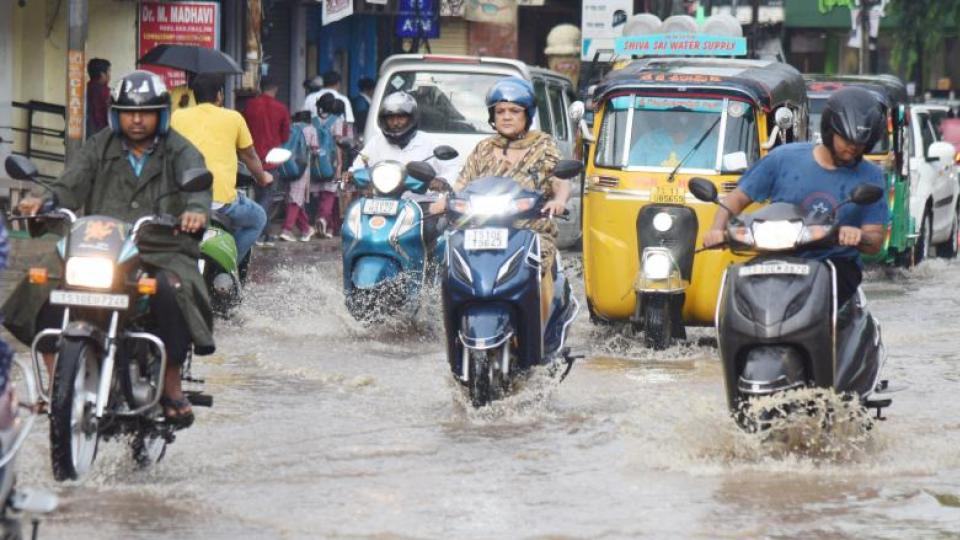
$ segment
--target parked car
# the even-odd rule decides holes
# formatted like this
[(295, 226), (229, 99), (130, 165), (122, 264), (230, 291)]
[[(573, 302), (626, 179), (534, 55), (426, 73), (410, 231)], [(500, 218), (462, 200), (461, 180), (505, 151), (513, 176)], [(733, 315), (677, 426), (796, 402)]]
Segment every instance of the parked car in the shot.
[(948, 105), (924, 104), (912, 105), (909, 127), (909, 165), (911, 181), (911, 214), (915, 219), (915, 230), (918, 237), (915, 249), (916, 263), (928, 256), (953, 257), (957, 255), (960, 238), (960, 183), (957, 178), (956, 151), (954, 145), (941, 139), (937, 124), (948, 115), (949, 109)]
[[(498, 80), (506, 76), (519, 76), (533, 83), (537, 102), (537, 112), (532, 127), (547, 132), (555, 137), (565, 159), (573, 158), (576, 138), (575, 127), (567, 117), (567, 107), (576, 100), (573, 86), (570, 80), (557, 72), (530, 66), (516, 60), (500, 58), (440, 55), (404, 54), (389, 57), (381, 66), (377, 85), (372, 99), (371, 110), (375, 112), (384, 96), (401, 89), (416, 97), (421, 113), (420, 129), (439, 136), (444, 143), (453, 146), (465, 159), (478, 142), (495, 132), (489, 124), (484, 100), (487, 90)], [(557, 243), (562, 249), (578, 245), (581, 234), (580, 206), (581, 180), (575, 179), (573, 194), (569, 203), (570, 217), (568, 221), (559, 221), (560, 235)], [(380, 132), (375, 114), (370, 114), (363, 132), (366, 140)]]

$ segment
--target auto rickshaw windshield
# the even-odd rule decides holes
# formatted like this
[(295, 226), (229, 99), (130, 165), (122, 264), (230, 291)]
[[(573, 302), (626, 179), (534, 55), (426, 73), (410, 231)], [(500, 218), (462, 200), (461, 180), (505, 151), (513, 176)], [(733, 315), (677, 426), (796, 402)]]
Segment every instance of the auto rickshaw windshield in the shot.
[(758, 133), (753, 108), (749, 103), (733, 99), (664, 97), (660, 96), (627, 95), (613, 97), (608, 101), (599, 137), (595, 162), (597, 166), (616, 168), (646, 168), (671, 171), (683, 161), (681, 169), (724, 171), (724, 156), (740, 152), (745, 153), (748, 165), (759, 159)]
[[(827, 101), (828, 97), (810, 97), (809, 129), (812, 135), (812, 139), (816, 142), (821, 142), (822, 138), (820, 132), (822, 113)], [(869, 155), (880, 155), (887, 154), (891, 149), (891, 138), (888, 133), (886, 136), (881, 137), (870, 151), (866, 152)]]

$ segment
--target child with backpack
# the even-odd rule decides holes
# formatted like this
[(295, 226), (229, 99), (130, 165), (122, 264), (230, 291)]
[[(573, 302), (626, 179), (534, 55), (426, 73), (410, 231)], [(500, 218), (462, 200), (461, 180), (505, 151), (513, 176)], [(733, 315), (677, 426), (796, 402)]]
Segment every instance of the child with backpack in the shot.
[(292, 232), (295, 225), (301, 232), (300, 241), (309, 241), (316, 233), (316, 229), (310, 225), (310, 221), (305, 209), (309, 194), (311, 182), (311, 169), (310, 164), (319, 147), (317, 132), (311, 124), (309, 111), (300, 111), (293, 115), (290, 139), (284, 146), (293, 152), (293, 157), (280, 167), (281, 178), (288, 180), (288, 202), (284, 224), (279, 239), (286, 241), (297, 241)]
[(322, 237), (330, 238), (339, 226), (336, 208), (338, 184), (342, 171), (343, 158), (342, 151), (337, 144), (340, 139), (348, 135), (346, 132), (347, 126), (343, 118), (343, 104), (328, 92), (317, 99), (317, 110), (318, 116), (313, 118), (312, 125), (317, 134), (318, 148), (312, 167), (313, 191), (317, 197), (316, 223)]

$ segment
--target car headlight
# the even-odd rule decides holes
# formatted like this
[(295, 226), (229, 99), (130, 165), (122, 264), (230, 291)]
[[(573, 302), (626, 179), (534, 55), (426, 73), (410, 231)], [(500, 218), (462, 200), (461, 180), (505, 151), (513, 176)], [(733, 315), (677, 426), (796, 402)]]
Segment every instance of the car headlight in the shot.
[(799, 239), (803, 226), (802, 221), (767, 221), (765, 222), (754, 222), (752, 226), (753, 239), (757, 248), (771, 250), (781, 250), (793, 248)]
[(657, 280), (661, 280), (669, 278), (673, 267), (673, 263), (669, 252), (657, 250), (658, 251), (649, 251), (644, 254), (642, 269), (644, 277), (648, 279)]
[(361, 213), (362, 201), (358, 201), (351, 205), (347, 213), (346, 219), (344, 223), (349, 232), (355, 237), (360, 236), (361, 220)]
[(477, 215), (483, 215), (488, 216), (504, 214), (514, 209), (513, 200), (512, 196), (508, 195), (485, 196), (481, 195), (475, 195), (470, 198), (470, 213)]
[(96, 257), (70, 257), (66, 264), (65, 280), (68, 286), (102, 289), (110, 288), (113, 283), (115, 265), (113, 260)]
[(673, 224), (673, 217), (669, 213), (665, 212), (658, 212), (654, 217), (652, 222), (653, 226), (657, 231), (662, 232), (666, 232), (670, 230)]
[(371, 173), (371, 180), (375, 189), (382, 194), (389, 194), (394, 192), (402, 185), (405, 175), (405, 171), (403, 166), (396, 162), (386, 161), (379, 163), (372, 168)]

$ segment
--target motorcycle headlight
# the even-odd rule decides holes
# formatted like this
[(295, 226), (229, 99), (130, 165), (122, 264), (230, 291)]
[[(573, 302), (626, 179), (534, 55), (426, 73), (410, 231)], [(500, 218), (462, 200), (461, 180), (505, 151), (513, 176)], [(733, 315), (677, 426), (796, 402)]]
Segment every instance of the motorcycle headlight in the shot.
[(513, 199), (510, 195), (501, 195), (491, 196), (475, 195), (470, 198), (470, 210), (471, 214), (488, 216), (501, 215), (514, 210)]
[(793, 248), (797, 243), (803, 228), (803, 223), (800, 221), (767, 221), (753, 223), (752, 230), (754, 240), (757, 248), (769, 250), (781, 250)]
[(643, 263), (642, 267), (644, 276), (648, 279), (656, 280), (660, 280), (669, 278), (671, 274), (673, 265), (672, 259), (667, 251), (651, 251), (644, 254)]
[(399, 163), (387, 161), (388, 162), (381, 162), (374, 166), (371, 171), (371, 180), (375, 189), (382, 194), (389, 194), (394, 192), (400, 187), (403, 182), (405, 175), (404, 167)]
[(72, 257), (67, 260), (65, 275), (66, 285), (77, 287), (104, 289), (110, 288), (113, 282), (115, 264), (113, 260), (97, 257)]
[(361, 218), (361, 208), (362, 204), (358, 201), (349, 208), (345, 222), (344, 221), (346, 227), (354, 237), (360, 236)]

